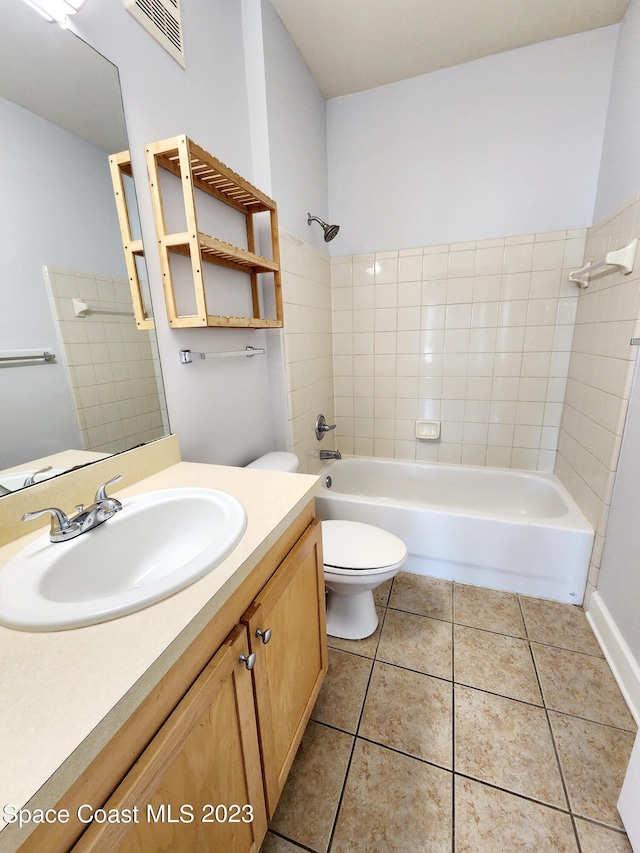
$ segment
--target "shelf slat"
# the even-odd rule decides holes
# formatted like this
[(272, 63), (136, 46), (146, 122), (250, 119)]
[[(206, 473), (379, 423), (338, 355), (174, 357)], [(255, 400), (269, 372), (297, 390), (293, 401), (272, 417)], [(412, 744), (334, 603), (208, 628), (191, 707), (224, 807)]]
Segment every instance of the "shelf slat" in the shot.
[[(199, 232), (198, 239), (203, 260), (232, 268), (242, 272), (252, 272), (257, 273), (274, 272), (280, 268), (275, 262), (221, 240)], [(172, 251), (185, 255), (190, 255), (190, 248), (189, 235), (184, 231), (183, 233), (167, 235), (161, 240), (161, 245)]]

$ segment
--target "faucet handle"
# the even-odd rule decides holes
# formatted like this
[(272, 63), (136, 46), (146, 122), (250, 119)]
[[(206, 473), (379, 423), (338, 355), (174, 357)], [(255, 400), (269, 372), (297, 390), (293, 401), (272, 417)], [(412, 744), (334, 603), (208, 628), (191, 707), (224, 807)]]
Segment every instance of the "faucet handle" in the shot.
[(317, 418), (315, 425), (315, 433), (317, 440), (321, 441), (323, 438), (325, 433), (330, 431), (336, 428), (336, 424), (327, 424), (324, 414), (320, 414)]
[(53, 542), (65, 537), (65, 531), (74, 530), (76, 526), (63, 511), (54, 507), (43, 509), (39, 511), (26, 513), (22, 516), (22, 521), (29, 521), (37, 518), (47, 513), (51, 514), (50, 536)]
[(112, 501), (113, 503), (118, 505), (118, 509), (122, 508), (120, 502), (113, 498), (110, 498), (106, 493), (106, 488), (122, 480), (122, 475), (117, 475), (99, 487), (96, 493), (94, 503), (100, 503), (106, 501)]
[(25, 479), (23, 486), (25, 487), (30, 486), (35, 484), (35, 477), (39, 474), (52, 470), (52, 466), (48, 465), (39, 469), (39, 470), (35, 471)]

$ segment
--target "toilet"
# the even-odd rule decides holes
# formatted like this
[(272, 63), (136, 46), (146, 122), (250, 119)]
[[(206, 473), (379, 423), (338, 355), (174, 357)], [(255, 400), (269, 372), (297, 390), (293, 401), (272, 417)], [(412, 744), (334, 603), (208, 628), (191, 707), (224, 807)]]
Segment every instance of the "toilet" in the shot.
[[(322, 532), (325, 585), (327, 589), (327, 633), (332, 636), (345, 639), (356, 640), (370, 636), (377, 629), (378, 619), (373, 594), (374, 589), (395, 576), (405, 563), (408, 555), (405, 544), (396, 536), (380, 528), (359, 522), (342, 520), (322, 521)], [(300, 464), (296, 454), (285, 452), (269, 452), (245, 467), (249, 468), (276, 471), (296, 472)]]
[(322, 521), (323, 550), (325, 585), (328, 590), (327, 609), (327, 633), (332, 636), (352, 640), (362, 639), (371, 635), (377, 628), (378, 618), (373, 595), (374, 589), (395, 576), (405, 563), (408, 555), (404, 542), (394, 535), (380, 528), (360, 522), (340, 520)]
[(276, 471), (289, 472), (291, 473), (296, 472), (299, 466), (299, 458), (294, 454), (289, 452), (273, 451), (262, 456), (245, 466), (246, 468)]

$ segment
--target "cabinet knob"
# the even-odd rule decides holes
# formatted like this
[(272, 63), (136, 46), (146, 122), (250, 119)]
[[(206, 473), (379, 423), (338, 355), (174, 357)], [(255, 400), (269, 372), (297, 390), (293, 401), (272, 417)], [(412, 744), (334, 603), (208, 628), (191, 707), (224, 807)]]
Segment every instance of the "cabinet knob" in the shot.
[(245, 663), (247, 670), (252, 670), (256, 662), (256, 653), (252, 653), (247, 656), (245, 655), (240, 655), (239, 660), (240, 662)]
[(272, 630), (269, 628), (264, 631), (261, 629), (256, 629), (255, 636), (262, 639), (263, 644), (266, 644), (271, 640)]

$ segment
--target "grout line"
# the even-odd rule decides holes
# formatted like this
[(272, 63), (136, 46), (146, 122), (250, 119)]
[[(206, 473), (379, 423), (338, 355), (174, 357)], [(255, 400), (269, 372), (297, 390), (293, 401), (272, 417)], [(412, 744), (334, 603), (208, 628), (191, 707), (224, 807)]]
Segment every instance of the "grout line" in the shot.
[(582, 848), (577, 827), (575, 814), (571, 813), (570, 812), (570, 816), (575, 838), (578, 850), (578, 853), (582, 853)]
[(583, 815), (575, 815), (576, 819), (580, 819), (586, 822), (591, 824), (617, 833), (627, 838), (627, 834), (625, 830), (618, 827), (613, 826)]
[(578, 654), (594, 658), (600, 660), (607, 660), (603, 654), (599, 654), (588, 652), (582, 650), (574, 649), (559, 645), (556, 643), (545, 642), (540, 640), (529, 639), (529, 642), (535, 645), (539, 645), (548, 648), (553, 648), (573, 654)]
[(357, 739), (362, 741), (379, 747), (388, 751), (419, 762), (422, 764), (453, 774), (452, 768), (444, 766), (434, 761), (404, 751), (396, 747), (391, 746), (388, 744), (373, 740), (372, 739), (361, 735), (356, 735)]
[(455, 666), (455, 625), (452, 620), (451, 627), (451, 672), (452, 676), (451, 683), (451, 761), (452, 774), (451, 781), (452, 786), (451, 795), (452, 800), (451, 809), (451, 835), (452, 853), (456, 852), (456, 839), (455, 832), (456, 824), (455, 819), (456, 813), (455, 808), (456, 752), (456, 738), (455, 713), (456, 709)]
[(374, 662), (382, 663), (403, 670), (432, 678), (449, 683), (452, 683), (452, 678), (447, 678), (433, 674), (433, 673), (415, 669), (411, 667), (396, 663), (396, 662), (386, 660), (383, 658), (376, 658)]
[[(332, 646), (328, 644), (328, 649), (331, 649), (333, 651), (342, 652), (346, 654), (350, 654), (361, 658), (367, 660), (373, 660), (374, 658), (368, 655), (363, 654), (359, 652), (353, 651), (340, 647), (336, 646)], [(359, 642), (357, 641), (351, 641), (354, 642)]]
[[(540, 676), (533, 652), (531, 640), (529, 639), (528, 646), (540, 692), (543, 702), (543, 706), (550, 736), (555, 756), (563, 790), (569, 813), (571, 816), (573, 831), (579, 853), (582, 853), (582, 851), (573, 814), (567, 785), (565, 779), (561, 762), (551, 723), (549, 712), (543, 690)], [(523, 620), (525, 619), (520, 596), (518, 596), (518, 602)], [(528, 638), (529, 634), (525, 621), (524, 623)]]
[(332, 845), (339, 818), (354, 753), (358, 738), (358, 732), (360, 725), (376, 660), (377, 650), (384, 625), (387, 611), (387, 605), (382, 608), (382, 616), (380, 620), (380, 632), (376, 646), (368, 679), (360, 712), (353, 736), (353, 741), (345, 775), (337, 806), (336, 812), (328, 842), (327, 851), (331, 850)]
[(287, 841), (302, 850), (307, 851), (307, 853), (318, 853), (314, 849), (292, 839), (285, 835), (270, 828), (268, 828), (268, 833)]
[(518, 798), (569, 816), (573, 816), (569, 808), (564, 808), (532, 797), (495, 784), (471, 775), (464, 773), (456, 773), (455, 775), (460, 777), (477, 783), (487, 787), (513, 796)]
[(636, 735), (638, 731), (627, 729), (607, 723), (600, 722), (600, 721), (559, 710), (554, 708), (545, 706), (545, 709), (556, 714), (587, 722), (599, 726), (619, 732), (623, 732), (626, 734)]

